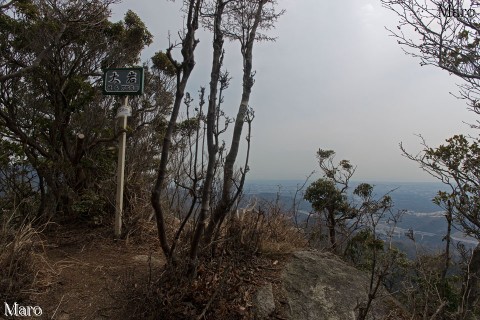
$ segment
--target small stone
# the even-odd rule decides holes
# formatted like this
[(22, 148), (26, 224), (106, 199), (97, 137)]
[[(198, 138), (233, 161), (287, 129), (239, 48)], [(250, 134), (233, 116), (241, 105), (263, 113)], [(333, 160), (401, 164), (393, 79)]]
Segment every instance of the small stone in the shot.
[(267, 283), (267, 284), (259, 288), (254, 298), (254, 302), (256, 313), (256, 319), (268, 319), (269, 315), (275, 310), (275, 304), (272, 285), (271, 283)]
[(158, 267), (161, 266), (161, 261), (158, 259), (152, 256), (146, 255), (138, 255), (134, 257), (133, 256), (133, 260), (140, 263), (145, 263), (146, 265), (149, 261), (149, 259), (151, 259), (150, 261), (152, 266), (154, 267)]

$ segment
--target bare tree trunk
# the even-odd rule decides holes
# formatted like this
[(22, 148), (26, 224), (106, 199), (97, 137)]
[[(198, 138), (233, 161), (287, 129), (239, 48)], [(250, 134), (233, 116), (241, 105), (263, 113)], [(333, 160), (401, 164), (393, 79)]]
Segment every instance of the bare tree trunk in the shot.
[(189, 0), (187, 23), (187, 31), (182, 42), (182, 50), (183, 61), (180, 65), (172, 58), (171, 53), (173, 45), (167, 50), (167, 55), (176, 68), (177, 74), (177, 84), (174, 104), (166, 132), (163, 139), (161, 156), (157, 179), (151, 197), (152, 206), (155, 212), (158, 232), (160, 243), (163, 251), (168, 260), (170, 260), (170, 249), (166, 235), (164, 216), (164, 212), (160, 202), (165, 183), (169, 153), (173, 132), (177, 119), (187, 83), (195, 64), (194, 55), (194, 51), (198, 42), (195, 38), (195, 32), (198, 28), (198, 20), (200, 8), (202, 0)]
[(478, 286), (480, 282), (479, 280), (480, 276), (480, 245), (479, 243), (473, 251), (471, 259), (468, 265), (468, 268), (465, 277), (463, 289), (463, 296), (465, 300), (465, 308), (464, 312), (465, 316), (465, 319), (474, 319), (474, 313), (476, 308), (476, 304), (480, 294)]
[(445, 255), (445, 264), (441, 277), (443, 284), (445, 281), (446, 277), (450, 264), (451, 257), (450, 256), (450, 250), (451, 234), (452, 220), (453, 222), (452, 211), (452, 206), (450, 201), (448, 201), (447, 206), (446, 218), (447, 222), (447, 233), (445, 237), (446, 242)]
[[(197, 168), (198, 162), (200, 139), (200, 134), (202, 118), (204, 101), (205, 88), (201, 87), (200, 91), (199, 104), (199, 111), (197, 115), (197, 122), (195, 144), (195, 150), (193, 154), (190, 154), (190, 159), (189, 163), (191, 172), (193, 172), (192, 185), (189, 191), (191, 193), (192, 197), (190, 208), (188, 212), (185, 216), (180, 226), (176, 232), (171, 245), (170, 252), (171, 260), (175, 262), (175, 249), (181, 234), (183, 231), (188, 221), (194, 212), (197, 202), (199, 198), (197, 190), (198, 190), (198, 183), (200, 179)], [(189, 118), (188, 113), (188, 104), (187, 107), (187, 118)], [(202, 159), (203, 157), (203, 147), (202, 149)], [(202, 172), (203, 170), (203, 163), (202, 165)]]
[(334, 212), (328, 212), (328, 223), (329, 235), (329, 239), (331, 244), (331, 248), (334, 253), (336, 250), (336, 239), (335, 220), (335, 216)]
[[(248, 166), (251, 146), (251, 139), (252, 123), (254, 118), (254, 114), (253, 110), (249, 110), (246, 121), (248, 125), (248, 130), (246, 139), (247, 141), (247, 149), (245, 161), (244, 166), (245, 169), (241, 171), (241, 176), (239, 184), (237, 191), (232, 199), (232, 203), (236, 202), (240, 196), (244, 186), (246, 175), (249, 170)], [(220, 234), (218, 227), (213, 237), (213, 241), (216, 243)], [(223, 215), (218, 223), (221, 226), (226, 216), (227, 215)], [(212, 253), (214, 253), (216, 248), (215, 244), (212, 244)], [(255, 206), (251, 207), (254, 208)]]
[(196, 263), (201, 237), (203, 233), (205, 224), (205, 220), (210, 210), (210, 204), (211, 192), (214, 176), (218, 149), (218, 145), (214, 139), (216, 124), (217, 94), (221, 68), (223, 61), (223, 32), (221, 28), (223, 13), (226, 3), (222, 0), (218, 0), (216, 4), (215, 12), (213, 50), (213, 57), (210, 84), (209, 102), (207, 116), (207, 141), (208, 159), (206, 175), (202, 191), (202, 199), (200, 213), (191, 246), (190, 255), (190, 265), (189, 274), (195, 276), (196, 267)]
[(230, 149), (226, 157), (225, 162), (223, 180), (222, 196), (218, 206), (213, 214), (206, 231), (206, 237), (207, 241), (211, 241), (215, 228), (219, 227), (219, 223), (228, 212), (232, 204), (232, 199), (231, 194), (233, 185), (234, 165), (238, 154), (241, 136), (245, 120), (248, 110), (248, 105), (251, 92), (254, 82), (252, 71), (253, 50), (253, 46), (256, 36), (257, 29), (262, 17), (262, 11), (267, 0), (259, 1), (253, 24), (247, 37), (245, 42), (242, 42), (242, 52), (244, 69), (243, 70), (243, 91), (241, 101), (235, 122), (234, 130)]
[(40, 173), (39, 175), (37, 170), (37, 172), (39, 181), (40, 197), (40, 203), (38, 209), (36, 218), (39, 219), (45, 218), (44, 217), (46, 205), (46, 196), (44, 179), (42, 175)]

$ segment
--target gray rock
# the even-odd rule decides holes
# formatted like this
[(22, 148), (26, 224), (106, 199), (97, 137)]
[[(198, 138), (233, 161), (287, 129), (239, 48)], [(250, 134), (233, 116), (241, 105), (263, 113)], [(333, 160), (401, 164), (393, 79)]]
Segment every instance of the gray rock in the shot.
[[(293, 320), (316, 320), (320, 319), (337, 320), (355, 320), (358, 312), (357, 306), (367, 299), (369, 279), (367, 274), (362, 272), (347, 264), (331, 253), (305, 251), (294, 253), (291, 260), (283, 270), (282, 279), (290, 310), (289, 318)], [(371, 314), (380, 320), (389, 314), (390, 308), (384, 299), (374, 300)], [(393, 299), (389, 297), (390, 303)]]
[(268, 319), (269, 315), (275, 311), (275, 303), (272, 285), (271, 283), (267, 283), (267, 284), (259, 288), (254, 298), (254, 303), (256, 311), (256, 319), (262, 320), (263, 319)]

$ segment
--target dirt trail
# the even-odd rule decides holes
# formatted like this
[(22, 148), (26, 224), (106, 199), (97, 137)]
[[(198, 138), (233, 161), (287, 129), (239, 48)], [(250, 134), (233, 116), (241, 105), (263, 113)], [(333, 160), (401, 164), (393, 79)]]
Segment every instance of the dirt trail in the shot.
[(129, 243), (125, 241), (114, 241), (110, 231), (99, 229), (93, 230), (84, 228), (75, 230), (57, 230), (47, 235), (45, 250), (47, 259), (47, 264), (51, 266), (51, 282), (46, 291), (32, 295), (32, 300), (43, 309), (43, 319), (72, 320), (81, 320), (120, 319), (124, 318), (121, 313), (122, 301), (118, 300), (122, 291), (126, 289), (125, 279), (129, 280), (129, 285), (138, 281), (145, 281), (150, 271), (150, 265), (154, 271), (159, 268), (163, 262), (158, 259), (161, 255), (158, 250), (151, 249), (157, 245), (150, 241), (150, 245), (146, 243), (140, 245)]

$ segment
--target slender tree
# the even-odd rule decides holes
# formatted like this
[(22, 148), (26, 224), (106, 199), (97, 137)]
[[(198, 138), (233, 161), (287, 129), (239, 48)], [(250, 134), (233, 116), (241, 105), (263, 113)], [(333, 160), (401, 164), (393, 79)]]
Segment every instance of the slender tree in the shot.
[(187, 5), (186, 30), (182, 38), (181, 45), (182, 62), (177, 62), (172, 55), (172, 50), (176, 47), (173, 43), (167, 50), (166, 55), (175, 69), (176, 75), (176, 91), (170, 118), (163, 138), (161, 155), (157, 178), (156, 182), (152, 191), (151, 202), (156, 216), (156, 220), (159, 238), (162, 249), (166, 257), (170, 260), (170, 246), (166, 235), (165, 220), (165, 214), (161, 202), (161, 198), (165, 185), (169, 158), (173, 132), (176, 125), (177, 120), (187, 84), (195, 65), (194, 53), (199, 40), (195, 38), (199, 23), (199, 18), (201, 6), (203, 2), (202, 0), (189, 0)]
[(224, 11), (227, 5), (231, 1), (217, 0), (214, 5), (213, 24), (213, 51), (212, 66), (210, 78), (210, 89), (206, 122), (207, 128), (206, 134), (207, 136), (207, 144), (208, 160), (206, 174), (202, 191), (202, 198), (200, 211), (191, 247), (190, 258), (192, 265), (191, 269), (192, 274), (196, 269), (196, 261), (201, 238), (204, 231), (206, 217), (210, 212), (210, 204), (212, 187), (217, 159), (218, 147), (218, 139), (215, 139), (215, 131), (217, 127), (217, 101), (218, 87), (220, 82), (221, 70), (224, 52), (223, 48), (224, 40), (224, 33), (222, 29), (222, 25), (224, 17)]
[[(277, 20), (284, 13), (275, 11), (276, 0), (257, 0), (253, 1), (243, 0), (239, 0), (233, 2), (229, 11), (228, 22), (225, 26), (224, 34), (230, 39), (239, 41), (240, 45), (243, 63), (243, 83), (241, 100), (235, 120), (233, 133), (230, 148), (225, 159), (224, 169), (223, 170), (221, 198), (217, 207), (214, 211), (208, 225), (206, 232), (207, 242), (210, 242), (216, 230), (221, 224), (241, 191), (242, 190), (233, 190), (234, 182), (234, 166), (238, 155), (243, 128), (247, 118), (249, 107), (250, 96), (254, 82), (253, 61), (253, 48), (255, 41), (264, 40), (275, 40), (259, 32), (272, 28)], [(247, 168), (243, 168), (243, 175), (247, 173)]]
[[(436, 148), (430, 148), (422, 138), (422, 144), (424, 148), (419, 154), (413, 155), (407, 152), (404, 147), (400, 145), (404, 155), (409, 159), (418, 163), (423, 170), (440, 180), (450, 188), (449, 192), (440, 193), (439, 201), (447, 203), (449, 210), (447, 218), (451, 215), (450, 219), (454, 220), (464, 233), (480, 240), (480, 148), (477, 140), (468, 138), (462, 135), (457, 135), (446, 140), (446, 143)], [(465, 277), (462, 296), (465, 304), (459, 312), (467, 318), (475, 313), (476, 303), (480, 296), (478, 290), (480, 275), (480, 243), (472, 252), (470, 260), (465, 271)]]
[(314, 210), (319, 213), (325, 213), (325, 218), (329, 234), (329, 238), (332, 250), (336, 251), (337, 244), (336, 233), (337, 223), (341, 221), (341, 216), (344, 216), (346, 211), (348, 211), (348, 205), (346, 197), (336, 186), (332, 180), (324, 179), (319, 179), (312, 183), (306, 190), (304, 198), (311, 203)]

